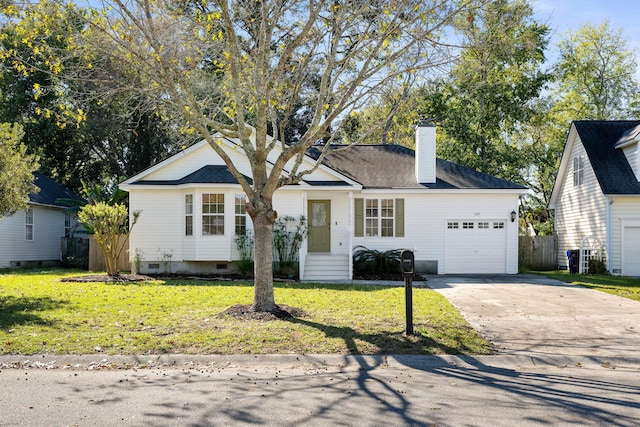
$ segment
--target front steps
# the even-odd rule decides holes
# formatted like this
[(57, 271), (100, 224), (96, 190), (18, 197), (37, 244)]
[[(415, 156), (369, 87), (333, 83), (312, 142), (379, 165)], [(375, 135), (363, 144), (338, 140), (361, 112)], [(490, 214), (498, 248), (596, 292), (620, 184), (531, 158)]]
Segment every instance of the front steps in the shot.
[(350, 275), (349, 268), (349, 256), (344, 254), (340, 255), (308, 253), (306, 257), (303, 281), (318, 281), (341, 280), (349, 280)]

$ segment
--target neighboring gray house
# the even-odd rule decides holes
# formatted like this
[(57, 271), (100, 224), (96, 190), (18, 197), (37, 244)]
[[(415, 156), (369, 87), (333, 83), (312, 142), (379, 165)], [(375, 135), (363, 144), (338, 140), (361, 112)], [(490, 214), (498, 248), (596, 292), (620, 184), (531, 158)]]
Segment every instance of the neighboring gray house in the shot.
[[(360, 145), (328, 155), (322, 165), (301, 183), (280, 188), (274, 195), (274, 207), (280, 216), (307, 216), (309, 224), (309, 236), (300, 250), (300, 276), (302, 280), (352, 279), (352, 251), (358, 245), (377, 250), (408, 249), (414, 250), (418, 272), (444, 273), (518, 273), (518, 223), (515, 218), (520, 195), (527, 191), (524, 187), (435, 158), (435, 126), (422, 125), (416, 129), (416, 151), (398, 145)], [(232, 262), (240, 259), (234, 243), (236, 230), (251, 228), (251, 221), (244, 213), (244, 194), (221, 160), (206, 142), (202, 141), (125, 181), (120, 187), (130, 193), (130, 210), (142, 212), (130, 237), (130, 255), (142, 254), (141, 271), (153, 272), (170, 260), (172, 272), (207, 272), (232, 270)], [(236, 141), (221, 137), (219, 142), (245, 176), (251, 176), (249, 164)], [(309, 168), (318, 153), (311, 149), (304, 161)]]
[(550, 201), (549, 208), (555, 210), (555, 226), (558, 237), (558, 261), (561, 267), (567, 267), (567, 250), (578, 250), (582, 247), (580, 271), (586, 271), (590, 257), (602, 256), (610, 273), (618, 275), (640, 276), (640, 120), (627, 121), (575, 121), (571, 125)]
[(76, 215), (63, 212), (67, 207), (57, 199), (81, 199), (80, 197), (56, 182), (42, 174), (34, 173), (34, 183), (41, 190), (37, 193), (29, 195), (29, 208), (25, 211), (20, 211), (12, 215), (3, 217), (0, 222), (0, 268), (50, 265), (60, 263), (62, 256), (62, 238), (68, 235), (77, 224)]

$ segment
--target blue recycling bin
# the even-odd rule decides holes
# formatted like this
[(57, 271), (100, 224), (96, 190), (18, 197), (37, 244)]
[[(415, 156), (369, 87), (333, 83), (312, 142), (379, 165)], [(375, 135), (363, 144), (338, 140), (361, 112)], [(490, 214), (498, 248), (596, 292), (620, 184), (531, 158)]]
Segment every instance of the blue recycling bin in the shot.
[(576, 274), (578, 273), (579, 261), (579, 250), (568, 250), (567, 253), (569, 272), (571, 274)]

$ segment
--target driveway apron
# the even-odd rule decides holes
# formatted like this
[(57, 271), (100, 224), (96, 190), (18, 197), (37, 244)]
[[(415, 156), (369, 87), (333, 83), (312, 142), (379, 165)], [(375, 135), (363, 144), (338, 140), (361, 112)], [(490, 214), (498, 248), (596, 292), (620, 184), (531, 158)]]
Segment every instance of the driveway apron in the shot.
[(461, 313), (469, 323), (493, 343), (498, 354), (542, 356), (556, 355), (605, 357), (638, 357), (640, 353), (640, 302), (534, 275), (498, 276), (433, 276), (429, 278), (428, 285), (445, 296)]

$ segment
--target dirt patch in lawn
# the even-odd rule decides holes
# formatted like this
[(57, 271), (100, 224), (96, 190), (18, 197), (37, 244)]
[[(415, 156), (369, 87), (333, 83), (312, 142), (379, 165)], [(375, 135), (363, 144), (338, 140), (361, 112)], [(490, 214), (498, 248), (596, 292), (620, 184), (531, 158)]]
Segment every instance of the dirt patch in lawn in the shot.
[(307, 313), (302, 309), (285, 305), (277, 305), (275, 312), (256, 312), (251, 305), (235, 305), (230, 307), (221, 313), (221, 315), (228, 315), (243, 320), (259, 320), (264, 321), (283, 320), (295, 318), (306, 317)]

